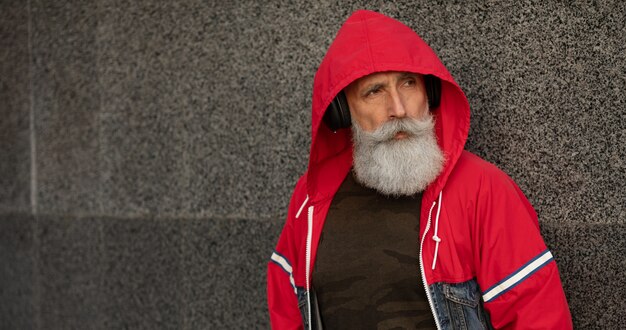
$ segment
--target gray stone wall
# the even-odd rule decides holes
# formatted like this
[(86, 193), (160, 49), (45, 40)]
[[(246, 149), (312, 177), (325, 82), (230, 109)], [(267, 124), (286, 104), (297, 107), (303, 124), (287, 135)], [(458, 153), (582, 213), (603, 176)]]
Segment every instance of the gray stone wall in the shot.
[(626, 193), (626, 5), (622, 1), (375, 1), (323, 2), (293, 1), (77, 1), (0, 1), (0, 329), (135, 328), (268, 328), (265, 298), (265, 265), (281, 229), (291, 189), (306, 166), (308, 154), (311, 88), (314, 72), (341, 23), (356, 8), (374, 9), (407, 23), (431, 45), (466, 92), (472, 109), (472, 125), (467, 149), (498, 165), (514, 178), (538, 211), (544, 236), (557, 260), (577, 329), (618, 329), (626, 306)]

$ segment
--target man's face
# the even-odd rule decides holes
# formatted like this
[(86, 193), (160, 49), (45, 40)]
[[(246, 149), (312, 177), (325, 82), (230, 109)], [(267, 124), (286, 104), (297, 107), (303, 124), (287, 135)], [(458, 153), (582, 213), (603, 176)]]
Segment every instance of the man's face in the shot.
[(386, 195), (412, 195), (425, 189), (440, 173), (446, 160), (438, 144), (434, 129), (434, 117), (428, 112), (428, 102), (422, 77), (417, 74), (402, 72), (373, 73), (354, 82), (345, 89), (352, 118), (353, 148), (353, 166), (355, 177), (362, 185), (375, 189)]
[[(428, 111), (428, 101), (422, 76), (414, 73), (390, 71), (370, 74), (351, 83), (345, 90), (352, 119), (366, 132), (373, 132), (382, 124), (392, 119), (401, 119), (406, 117), (416, 119), (422, 118)], [(395, 139), (399, 140), (407, 137), (404, 132), (397, 132)]]

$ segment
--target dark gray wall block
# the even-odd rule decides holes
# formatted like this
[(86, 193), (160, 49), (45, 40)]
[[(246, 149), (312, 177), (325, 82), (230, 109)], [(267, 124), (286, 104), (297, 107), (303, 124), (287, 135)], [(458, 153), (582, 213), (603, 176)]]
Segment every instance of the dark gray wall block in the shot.
[(40, 326), (44, 328), (65, 329), (79, 329), (89, 324), (89, 328), (102, 329), (102, 319), (100, 313), (106, 292), (102, 289), (101, 282), (105, 268), (102, 252), (101, 220), (97, 218), (78, 218), (62, 216), (45, 217), (40, 215), (37, 219), (37, 250), (38, 254), (37, 267), (37, 286), (39, 294), (39, 312)]
[(626, 233), (626, 147), (626, 3), (618, 1), (523, 2), (515, 1), (430, 1), (268, 2), (144, 1), (135, 4), (117, 0), (52, 2), (37, 0), (0, 3), (0, 265), (0, 328), (267, 328), (264, 267), (279, 234), (293, 185), (306, 168), (310, 138), (311, 89), (315, 71), (342, 22), (357, 8), (374, 9), (407, 23), (430, 44), (465, 91), (472, 109), (472, 124), (467, 149), (502, 168), (519, 184), (538, 212), (545, 239), (557, 261), (577, 329), (618, 328), (625, 305)]
[(34, 218), (30, 215), (15, 213), (5, 213), (0, 215), (0, 329), (28, 329), (35, 328), (36, 324), (35, 318), (37, 301), (35, 285), (36, 273), (34, 243)]
[(37, 216), (35, 227), (34, 217), (17, 214), (0, 215), (0, 256), (4, 266), (0, 270), (0, 329), (52, 328), (57, 329), (81, 328), (100, 329), (151, 329), (268, 328), (267, 306), (265, 300), (265, 269), (283, 220), (212, 219), (116, 218)]
[(185, 308), (182, 304), (181, 275), (180, 265), (183, 257), (181, 253), (181, 233), (185, 223), (177, 219), (125, 218), (123, 219), (103, 219), (103, 245), (102, 250), (105, 268), (102, 279), (102, 283), (106, 298), (104, 309), (105, 319), (104, 329), (130, 328), (135, 329), (166, 329), (182, 328), (182, 312)]
[(265, 289), (266, 266), (282, 225), (282, 221), (253, 219), (249, 220), (217, 219), (210, 221), (203, 219), (193, 219), (185, 228), (183, 249), (185, 253), (182, 266), (184, 272), (183, 292), (186, 303), (185, 324), (189, 329), (236, 329), (269, 328)]
[(619, 315), (626, 309), (626, 287), (623, 283), (626, 267), (626, 239), (626, 224), (583, 224), (575, 223), (566, 225), (556, 225), (552, 224), (542, 226), (542, 233), (549, 248), (553, 251), (559, 270), (572, 315), (575, 329), (619, 329), (622, 325), (622, 319)]
[(29, 47), (28, 31), (29, 17), (27, 3), (22, 1), (1, 1), (0, 6), (0, 211), (25, 211), (30, 209), (30, 132), (30, 100), (31, 90), (30, 86)]

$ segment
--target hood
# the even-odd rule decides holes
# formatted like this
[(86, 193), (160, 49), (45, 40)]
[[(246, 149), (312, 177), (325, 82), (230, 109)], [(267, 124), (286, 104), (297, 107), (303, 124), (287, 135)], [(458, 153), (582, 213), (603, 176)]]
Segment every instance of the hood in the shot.
[(446, 157), (446, 163), (440, 175), (429, 186), (424, 194), (424, 198), (433, 197), (440, 192), (463, 149), (468, 135), (470, 114), (467, 99), (458, 85), (430, 47), (413, 31), (401, 22), (372, 11), (360, 10), (353, 13), (342, 26), (322, 61), (316, 73), (314, 81), (312, 107), (311, 149), (306, 177), (308, 195), (312, 202), (332, 197), (352, 166), (352, 145), (350, 129), (341, 129), (336, 132), (331, 131), (322, 121), (324, 113), (334, 97), (349, 84), (359, 78), (375, 72), (392, 71), (401, 71), (435, 75), (442, 80), (442, 88), (440, 106), (433, 111), (437, 140)]

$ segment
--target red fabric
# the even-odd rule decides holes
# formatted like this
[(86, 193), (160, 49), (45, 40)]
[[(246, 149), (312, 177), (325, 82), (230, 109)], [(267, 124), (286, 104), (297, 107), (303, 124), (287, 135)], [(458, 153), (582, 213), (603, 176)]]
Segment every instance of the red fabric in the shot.
[[(463, 149), (469, 129), (469, 106), (464, 94), (432, 50), (408, 26), (378, 13), (360, 10), (356, 12), (344, 23), (323, 60), (315, 76), (312, 109), (312, 139), (308, 170), (298, 182), (291, 200), (286, 223), (275, 250), (291, 263), (296, 286), (306, 287), (306, 257), (307, 217), (311, 207), (313, 225), (311, 259), (311, 274), (318, 242), (332, 197), (352, 166), (352, 148), (349, 129), (333, 133), (322, 122), (323, 113), (336, 94), (354, 80), (371, 73), (385, 71), (404, 71), (435, 75), (442, 80), (442, 95), (440, 107), (434, 111), (438, 142), (446, 156), (446, 164), (443, 171), (424, 193), (420, 218), (421, 238), (424, 234), (430, 208), (442, 192), (441, 214), (439, 220), (439, 236), (441, 240), (435, 270), (431, 270), (435, 249), (432, 225), (424, 244), (422, 256), (428, 285), (438, 282), (456, 283), (476, 278), (483, 292), (513, 273), (546, 249), (540, 233), (536, 214), (529, 202), (511, 179), (499, 169)], [(510, 329), (571, 329), (571, 319), (555, 263), (552, 261), (510, 290), (484, 305), (495, 327)], [(271, 261), (268, 266), (268, 302), (273, 329), (302, 328), (302, 322), (293, 288), (285, 271)], [(302, 206), (302, 212), (295, 218)]]

